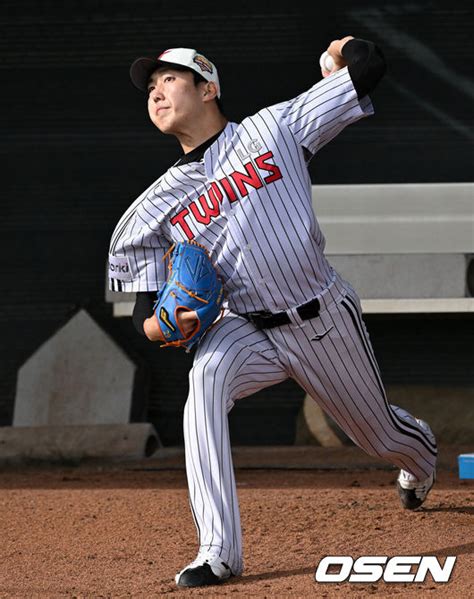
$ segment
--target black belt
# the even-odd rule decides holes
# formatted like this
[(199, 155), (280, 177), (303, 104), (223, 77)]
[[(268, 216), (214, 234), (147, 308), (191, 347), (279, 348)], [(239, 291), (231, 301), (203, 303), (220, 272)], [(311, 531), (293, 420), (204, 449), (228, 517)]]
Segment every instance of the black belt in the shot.
[[(275, 313), (272, 313), (268, 311), (260, 311), (258, 312), (245, 313), (243, 316), (247, 318), (259, 329), (271, 328), (288, 324), (292, 322), (287, 312), (283, 311)], [(319, 315), (320, 307), (319, 299), (315, 298), (308, 302), (297, 307), (296, 310), (303, 321), (315, 317)]]

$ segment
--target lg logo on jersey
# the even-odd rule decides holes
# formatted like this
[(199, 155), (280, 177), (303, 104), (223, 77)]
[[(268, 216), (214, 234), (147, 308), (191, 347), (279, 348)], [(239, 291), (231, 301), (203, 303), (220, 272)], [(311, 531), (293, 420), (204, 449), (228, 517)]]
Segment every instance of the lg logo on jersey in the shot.
[[(354, 561), (351, 556), (326, 556), (320, 562), (315, 573), (315, 581), (320, 582), (327, 582), (338, 583), (346, 581), (351, 582), (377, 582), (383, 577), (384, 582), (397, 582), (401, 583), (414, 582), (424, 582), (429, 571), (434, 582), (449, 582), (456, 559), (456, 556), (447, 556), (443, 566), (435, 556), (395, 556), (391, 558), (384, 556), (361, 556)], [(337, 572), (328, 572), (336, 567)], [(415, 565), (416, 572), (410, 572)]]
[(246, 153), (240, 148), (239, 147), (236, 151), (238, 155), (243, 163), (246, 158), (249, 158), (252, 153), (257, 153), (262, 147), (262, 146), (258, 139), (253, 139), (248, 143), (247, 148), (247, 153)]

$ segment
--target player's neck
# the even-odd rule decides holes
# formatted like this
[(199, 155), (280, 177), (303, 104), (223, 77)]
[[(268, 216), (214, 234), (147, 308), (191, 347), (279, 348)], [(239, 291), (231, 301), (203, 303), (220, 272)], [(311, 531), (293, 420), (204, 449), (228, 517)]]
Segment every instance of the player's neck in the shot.
[(229, 121), (222, 115), (220, 113), (218, 117), (213, 119), (209, 122), (197, 123), (195, 128), (186, 132), (178, 133), (176, 135), (181, 146), (184, 154), (187, 154), (202, 144), (224, 128)]

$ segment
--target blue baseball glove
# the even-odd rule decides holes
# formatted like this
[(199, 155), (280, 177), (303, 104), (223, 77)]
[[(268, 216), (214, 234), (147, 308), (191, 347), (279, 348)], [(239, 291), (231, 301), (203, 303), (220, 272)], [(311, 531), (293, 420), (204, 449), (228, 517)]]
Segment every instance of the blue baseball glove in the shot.
[[(159, 293), (153, 308), (155, 312), (158, 324), (166, 341), (161, 347), (173, 346), (186, 348), (187, 353), (195, 345), (213, 324), (217, 317), (223, 313), (222, 304), (224, 299), (223, 284), (218, 278), (207, 249), (198, 243), (192, 242), (180, 242), (173, 245), (163, 259), (172, 252), (168, 267), (170, 272), (166, 285)], [(197, 327), (186, 337), (178, 323), (177, 316), (180, 311), (196, 311), (199, 321)]]

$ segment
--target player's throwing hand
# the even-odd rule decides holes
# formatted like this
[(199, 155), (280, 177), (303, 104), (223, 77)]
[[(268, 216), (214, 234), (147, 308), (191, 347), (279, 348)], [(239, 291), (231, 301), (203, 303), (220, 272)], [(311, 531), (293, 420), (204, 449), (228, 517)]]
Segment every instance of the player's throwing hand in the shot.
[(348, 40), (354, 39), (353, 36), (347, 36), (337, 40), (333, 40), (328, 47), (326, 51), (332, 59), (333, 63), (331, 70), (326, 70), (325, 68), (321, 68), (322, 76), (326, 77), (348, 65), (346, 61), (342, 55), (342, 48)]

